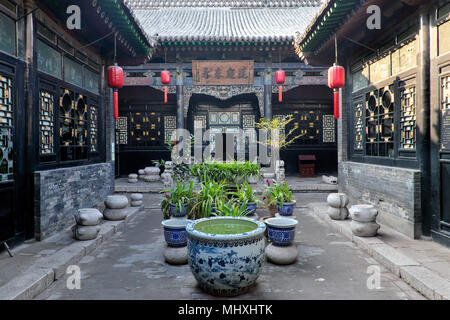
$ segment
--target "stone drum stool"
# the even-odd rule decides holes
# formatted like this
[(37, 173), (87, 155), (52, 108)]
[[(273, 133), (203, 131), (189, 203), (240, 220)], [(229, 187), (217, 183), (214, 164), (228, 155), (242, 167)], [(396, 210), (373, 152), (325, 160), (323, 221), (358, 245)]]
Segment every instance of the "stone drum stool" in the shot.
[(291, 218), (281, 217), (279, 218), (270, 218), (265, 220), (268, 229), (267, 233), (268, 237), (271, 242), (265, 249), (265, 253), (268, 260), (275, 264), (282, 265), (286, 265), (294, 263), (298, 257), (298, 251), (297, 246), (293, 243), (295, 236), (295, 228), (298, 222), (297, 220)]
[(350, 215), (352, 220), (350, 224), (353, 234), (360, 237), (371, 237), (376, 236), (380, 225), (375, 222), (378, 212), (373, 205), (364, 205), (355, 205), (350, 208)]
[(142, 179), (147, 182), (155, 182), (160, 180), (160, 169), (157, 167), (146, 167), (144, 170), (145, 175), (144, 175)]
[(140, 193), (134, 193), (130, 195), (131, 201), (131, 206), (133, 207), (137, 207), (142, 205), (143, 203), (143, 195)]
[(136, 174), (129, 174), (128, 177), (128, 183), (137, 183), (138, 181), (138, 175)]
[(138, 170), (139, 179), (143, 180), (144, 175), (145, 177), (145, 173), (144, 169), (139, 169), (141, 170)]
[(121, 220), (125, 219), (128, 214), (127, 205), (128, 207), (128, 200), (126, 196), (122, 195), (109, 195), (105, 201), (105, 205), (106, 207), (102, 215), (106, 218), (104, 219), (115, 221), (117, 220)]
[(346, 220), (349, 214), (347, 207), (349, 200), (347, 195), (343, 193), (331, 193), (327, 198), (327, 202), (329, 206), (328, 210), (327, 212), (331, 219), (336, 220)]
[(99, 225), (103, 216), (97, 209), (89, 208), (82, 208), (84, 209), (79, 209), (75, 215), (76, 225), (72, 229), (73, 234), (75, 239), (83, 241), (95, 239), (100, 231)]

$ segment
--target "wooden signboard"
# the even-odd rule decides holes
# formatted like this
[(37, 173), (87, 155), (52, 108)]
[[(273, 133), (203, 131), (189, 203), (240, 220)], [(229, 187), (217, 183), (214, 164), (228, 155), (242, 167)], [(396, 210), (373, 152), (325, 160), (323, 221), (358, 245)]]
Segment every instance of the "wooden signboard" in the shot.
[(195, 85), (252, 85), (254, 81), (254, 60), (229, 60), (225, 61), (217, 60), (202, 61), (196, 60), (198, 61), (192, 61), (193, 83)]

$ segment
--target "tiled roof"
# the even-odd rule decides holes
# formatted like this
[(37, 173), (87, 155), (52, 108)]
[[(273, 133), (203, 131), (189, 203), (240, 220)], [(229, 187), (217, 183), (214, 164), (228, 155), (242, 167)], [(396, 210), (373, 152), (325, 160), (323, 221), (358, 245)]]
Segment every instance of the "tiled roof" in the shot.
[[(294, 41), (296, 32), (303, 33), (318, 10), (318, 7), (310, 7), (300, 6), (287, 8), (273, 8), (261, 7), (257, 8), (203, 7), (182, 7), (143, 9), (133, 9), (134, 14), (145, 32), (151, 37), (156, 37), (159, 42), (182, 41), (209, 41), (218, 42), (222, 41), (265, 42)], [(149, 3), (154, 1), (145, 1)]]
[(299, 7), (320, 6), (323, 0), (125, 0), (124, 2), (130, 7), (136, 9), (144, 9), (160, 7), (210, 7), (208, 8), (215, 7)]

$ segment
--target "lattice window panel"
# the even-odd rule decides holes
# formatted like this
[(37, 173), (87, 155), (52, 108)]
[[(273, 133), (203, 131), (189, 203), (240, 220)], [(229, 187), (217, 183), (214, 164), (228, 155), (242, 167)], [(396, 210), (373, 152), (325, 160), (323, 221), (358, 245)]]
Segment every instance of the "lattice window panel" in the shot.
[(91, 105), (90, 110), (90, 152), (94, 152), (98, 151), (98, 111), (97, 107)]
[(319, 143), (321, 127), (321, 113), (318, 111), (310, 110), (308, 111), (303, 111), (299, 113), (300, 119), (299, 123), (294, 123), (294, 127), (295, 126), (300, 129), (300, 133), (302, 136), (297, 140), (303, 144), (315, 144)]
[(144, 146), (148, 144), (149, 128), (149, 118), (146, 112), (137, 112), (135, 113), (130, 113), (130, 141), (131, 145), (136, 146)]
[(442, 78), (442, 111), (450, 109), (450, 75), (449, 75)]
[(176, 117), (174, 116), (165, 116), (164, 119), (164, 127), (165, 141), (175, 141), (176, 123)]
[(116, 121), (116, 140), (118, 144), (128, 144), (128, 118), (126, 117), (119, 117)]
[(393, 86), (372, 91), (366, 94), (366, 155), (370, 156), (389, 157), (394, 157), (394, 100)]
[(415, 91), (415, 87), (411, 87), (400, 91), (401, 108), (400, 123), (400, 130), (401, 134), (400, 149), (416, 149), (416, 110)]
[(354, 129), (355, 134), (354, 139), (354, 149), (357, 150), (363, 150), (363, 126), (364, 128), (363, 121), (363, 104), (358, 102), (355, 106), (355, 111), (354, 109), (355, 114)]
[(335, 123), (334, 116), (332, 115), (323, 115), (323, 142), (326, 143), (335, 143)]
[(196, 115), (194, 118), (194, 129), (206, 129), (206, 115)]
[(243, 129), (251, 129), (255, 128), (255, 115), (247, 114), (245, 114), (241, 117), (243, 117)]
[(210, 112), (209, 115), (209, 119), (210, 125), (240, 125), (240, 113), (238, 112)]
[(40, 141), (40, 155), (54, 154), (54, 112), (55, 108), (54, 99), (54, 95), (44, 90), (40, 90), (40, 119), (39, 123)]
[(13, 112), (12, 81), (11, 78), (0, 75), (0, 182), (7, 182), (13, 180)]

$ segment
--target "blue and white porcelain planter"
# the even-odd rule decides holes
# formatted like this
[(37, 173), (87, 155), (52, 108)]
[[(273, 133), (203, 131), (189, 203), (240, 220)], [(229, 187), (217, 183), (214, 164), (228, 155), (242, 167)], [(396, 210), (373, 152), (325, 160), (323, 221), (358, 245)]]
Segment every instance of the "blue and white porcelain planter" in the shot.
[(187, 224), (186, 230), (188, 238), (187, 244), (188, 254), (188, 262), (193, 273), (201, 288), (208, 293), (217, 296), (236, 296), (248, 291), (258, 278), (264, 262), (264, 256), (265, 242), (264, 235), (266, 228), (265, 224), (250, 218), (238, 217), (215, 217), (200, 219)]
[(185, 217), (187, 213), (188, 205), (183, 205), (181, 209), (181, 211), (179, 207), (174, 204), (170, 203), (170, 214), (174, 217)]
[(288, 246), (292, 244), (294, 240), (295, 236), (295, 228), (298, 223), (296, 219), (280, 217), (282, 218), (271, 218), (264, 220), (268, 228), (268, 237), (271, 242), (276, 246)]
[(286, 202), (281, 205), (281, 203), (277, 203), (277, 209), (278, 213), (282, 216), (289, 216), (293, 215), (294, 208), (295, 202)]
[(162, 221), (162, 224), (164, 228), (164, 233), (165, 239), (169, 247), (182, 247), (187, 245), (187, 241), (186, 228), (187, 223), (191, 221), (186, 219), (171, 219)]
[(257, 203), (255, 202), (249, 202), (251, 203), (247, 203), (246, 208), (246, 209), (248, 212), (248, 214), (246, 215), (250, 216), (254, 215), (256, 211), (257, 205)]

